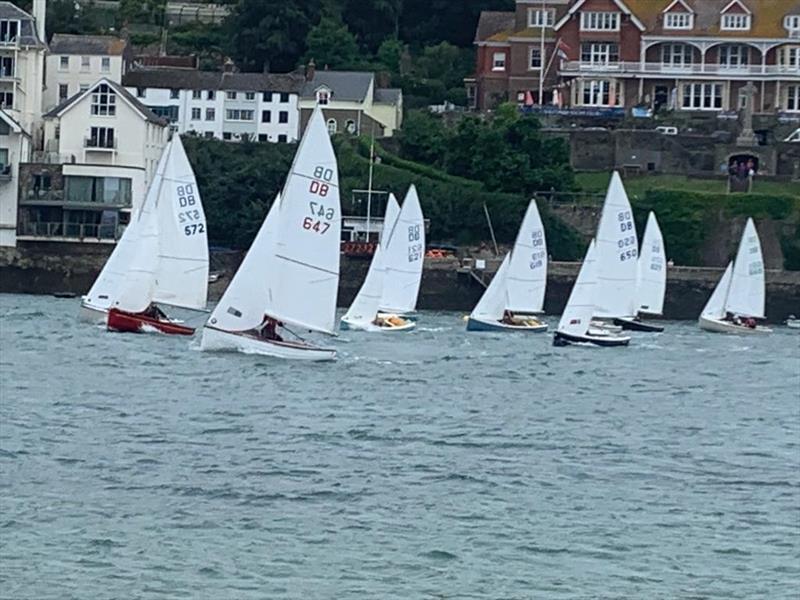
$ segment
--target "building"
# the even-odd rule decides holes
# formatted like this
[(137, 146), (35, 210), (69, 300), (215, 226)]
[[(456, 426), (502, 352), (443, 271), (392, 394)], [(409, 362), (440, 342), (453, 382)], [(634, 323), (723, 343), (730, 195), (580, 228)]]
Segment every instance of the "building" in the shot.
[(300, 92), (304, 83), (302, 76), (294, 74), (236, 73), (229, 68), (226, 72), (210, 72), (193, 69), (153, 68), (139, 68), (130, 70), (123, 78), (123, 83), (131, 94), (157, 114), (167, 119), (179, 133), (194, 132), (205, 137), (234, 141), (246, 138), (257, 141), (292, 142), (299, 138), (299, 114), (298, 107)]
[(68, 98), (87, 88), (102, 78), (121, 83), (130, 59), (130, 53), (127, 41), (118, 37), (97, 35), (72, 35), (55, 33), (50, 41), (46, 62), (46, 72), (43, 110), (48, 111)]
[(301, 119), (301, 127), (304, 129), (314, 108), (319, 104), (323, 109), (329, 131), (333, 134), (339, 132), (357, 135), (361, 134), (379, 137), (390, 137), (402, 126), (403, 103), (402, 90), (377, 87), (374, 73), (364, 72), (316, 70), (313, 61), (306, 68), (306, 80), (300, 101)]
[(755, 104), (758, 112), (800, 114), (800, 0), (517, 0), (515, 13), (483, 12), (476, 31), (477, 66), (475, 79), (466, 80), (467, 92), (475, 107), (484, 110), (508, 100), (526, 104), (554, 104), (560, 107), (621, 110), (637, 106), (645, 109), (714, 112), (735, 111), (740, 105), (740, 92), (749, 80), (756, 85)]
[(153, 113), (119, 84), (104, 77), (85, 90), (75, 94), (44, 115), (44, 150), (34, 152), (34, 162), (21, 165), (19, 179), (18, 239), (30, 241), (88, 241), (113, 242), (118, 238), (132, 211), (140, 207), (168, 138), (169, 130), (166, 121)]
[(4, 110), (0, 108), (0, 246), (16, 246), (17, 210), (17, 192), (19, 165), (22, 160), (27, 160), (30, 155), (31, 138), (29, 134)]

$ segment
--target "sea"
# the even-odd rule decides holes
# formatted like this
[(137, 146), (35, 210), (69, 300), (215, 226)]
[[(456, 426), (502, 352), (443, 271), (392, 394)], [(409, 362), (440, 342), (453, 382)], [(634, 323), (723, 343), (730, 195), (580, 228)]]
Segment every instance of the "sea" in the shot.
[[(462, 314), (420, 312), (416, 331), (397, 336), (347, 332), (326, 342), (340, 350), (336, 363), (287, 362), (250, 355), (199, 352), (196, 338), (118, 334), (76, 321), (79, 300), (0, 294), (0, 597), (4, 599), (538, 599), (794, 599), (800, 589), (800, 331), (778, 326), (772, 335), (748, 337), (704, 333), (692, 322), (667, 322), (664, 334), (636, 334), (629, 348), (552, 347), (551, 334), (466, 333)], [(188, 316), (198, 327), (206, 315)]]

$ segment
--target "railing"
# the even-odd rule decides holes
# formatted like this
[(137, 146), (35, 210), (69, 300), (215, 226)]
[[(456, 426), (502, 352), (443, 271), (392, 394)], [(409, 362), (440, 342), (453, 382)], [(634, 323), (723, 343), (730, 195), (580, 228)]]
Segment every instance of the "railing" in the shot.
[(42, 190), (36, 191), (32, 189), (27, 189), (24, 193), (20, 195), (20, 204), (27, 204), (52, 203), (63, 204), (64, 202), (64, 190)]
[(0, 48), (6, 49), (7, 48), (18, 48), (19, 44), (18, 37), (16, 37), (11, 40), (0, 40)]
[[(54, 222), (28, 222), (20, 225), (18, 235), (40, 238), (55, 238), (94, 241), (112, 241), (118, 238), (118, 227), (112, 224), (89, 224)], [(119, 233), (121, 235), (121, 227)]]
[(52, 151), (33, 151), (33, 163), (56, 164), (76, 163), (77, 161), (75, 155), (67, 154), (62, 154)]
[(84, 148), (92, 150), (107, 151), (113, 151), (117, 149), (117, 141), (116, 137), (111, 140), (100, 140), (92, 138), (84, 138)]
[(746, 65), (730, 66), (719, 64), (693, 64), (677, 65), (654, 62), (623, 61), (604, 64), (576, 61), (567, 61), (562, 64), (560, 71), (564, 73), (578, 72), (585, 73), (648, 74), (646, 73), (677, 75), (706, 74), (721, 76), (734, 75), (783, 75), (800, 74), (800, 65)]

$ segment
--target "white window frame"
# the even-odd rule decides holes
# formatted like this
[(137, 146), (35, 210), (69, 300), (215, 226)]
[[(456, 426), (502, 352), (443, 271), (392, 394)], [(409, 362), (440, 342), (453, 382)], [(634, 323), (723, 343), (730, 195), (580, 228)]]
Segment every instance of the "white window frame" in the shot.
[(778, 49), (778, 62), (780, 66), (784, 67), (788, 70), (793, 71), (800, 70), (800, 46), (788, 46)]
[(718, 64), (721, 68), (730, 69), (738, 69), (745, 68), (749, 65), (750, 53), (749, 46), (742, 44), (724, 44), (719, 46), (718, 51)]
[(63, 55), (59, 57), (59, 71), (68, 71), (70, 66), (70, 57), (67, 55)]
[[(115, 132), (113, 127), (98, 127), (92, 126), (90, 129), (90, 136), (88, 139), (88, 147), (93, 148), (102, 148), (109, 149), (116, 148), (117, 145)], [(92, 139), (96, 142), (93, 146), (92, 144)]]
[[(693, 82), (684, 84), (680, 96), (681, 107), (683, 110), (700, 111), (721, 111), (724, 107), (724, 97), (725, 87), (722, 82)], [(690, 101), (688, 105), (685, 103), (688, 89)], [(706, 98), (710, 99), (710, 106), (706, 106)], [(720, 99), (717, 107), (715, 99)]]
[(255, 111), (250, 109), (226, 109), (226, 121), (250, 122), (254, 121)]
[(552, 28), (555, 23), (555, 9), (528, 8), (528, 28), (539, 28), (543, 27), (548, 28)]
[(501, 72), (506, 71), (506, 52), (494, 52), (492, 58), (492, 71), (497, 72)]
[[(59, 103), (69, 98), (69, 84), (58, 84), (58, 93)], [(62, 89), (65, 92), (62, 96)]]
[(14, 56), (0, 56), (0, 76), (5, 77), (15, 77), (16, 71), (15, 67), (16, 65)]
[(245, 92), (245, 100), (249, 101), (253, 101), (256, 99), (255, 96), (255, 92)]
[(111, 59), (108, 57), (101, 57), (101, 72), (107, 73), (111, 71)]
[[(14, 19), (2, 19), (0, 22), (0, 28), (6, 29), (0, 38), (0, 44), (16, 44), (19, 37), (21, 26), (20, 20)], [(11, 34), (12, 24), (14, 25), (14, 35)]]
[[(541, 51), (541, 47), (537, 46), (530, 46), (528, 54), (528, 70), (535, 71), (541, 71), (543, 63)], [(534, 59), (537, 59), (539, 65), (534, 65)]]
[(689, 30), (693, 29), (694, 23), (694, 15), (689, 12), (670, 12), (665, 14), (664, 21), (664, 29), (675, 30)]
[(752, 18), (750, 14), (737, 13), (726, 13), (722, 15), (720, 28), (724, 31), (750, 31)]
[[(619, 45), (615, 42), (582, 42), (580, 50), (580, 61), (582, 65), (601, 66), (607, 66), (619, 63)], [(590, 57), (588, 61), (584, 59), (584, 51), (587, 46), (589, 47), (589, 52)], [(612, 56), (611, 50), (616, 46), (616, 60), (611, 60)]]
[(581, 11), (580, 28), (581, 31), (619, 31), (621, 21), (620, 12), (600, 11)]
[(191, 110), (191, 120), (196, 121), (198, 121), (202, 119), (202, 109), (198, 107), (192, 107)]
[(202, 98), (202, 91), (200, 90), (192, 90), (192, 99), (197, 100), (201, 100)]
[(317, 103), (320, 105), (328, 105), (330, 100), (330, 94), (329, 90), (318, 90), (317, 95)]
[(215, 121), (215, 117), (216, 113), (214, 107), (210, 107), (205, 109), (205, 121)]
[[(605, 107), (610, 106), (612, 80), (602, 79), (580, 80), (578, 95), (578, 103), (582, 106)], [(588, 91), (589, 97), (588, 103), (585, 98)]]
[(116, 93), (111, 87), (106, 84), (101, 84), (92, 91), (91, 104), (91, 110), (90, 112), (92, 116), (103, 116), (112, 117), (116, 115)]
[(662, 45), (661, 58), (661, 62), (662, 66), (674, 68), (689, 68), (693, 63), (693, 47), (684, 43), (668, 43)]
[(226, 99), (231, 100), (236, 100), (237, 98), (237, 92), (235, 91), (227, 91), (226, 94)]
[(786, 93), (785, 102), (785, 110), (788, 112), (796, 112), (800, 113), (800, 84), (793, 84), (791, 85), (787, 85), (785, 95)]
[(335, 119), (331, 118), (327, 120), (326, 125), (329, 135), (333, 135), (337, 133), (338, 127), (338, 125)]
[(87, 72), (91, 70), (91, 57), (89, 56), (81, 56), (81, 66), (80, 68), (81, 72)]
[(790, 34), (796, 34), (792, 37), (797, 37), (800, 33), (800, 15), (786, 15), (784, 18), (784, 26)]

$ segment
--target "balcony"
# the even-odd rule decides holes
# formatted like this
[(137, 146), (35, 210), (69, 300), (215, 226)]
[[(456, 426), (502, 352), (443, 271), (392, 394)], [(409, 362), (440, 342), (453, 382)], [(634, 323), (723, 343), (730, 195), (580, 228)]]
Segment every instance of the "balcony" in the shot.
[(91, 242), (113, 242), (121, 236), (124, 227), (111, 224), (90, 224), (55, 222), (28, 222), (19, 224), (18, 235), (22, 239)]
[(84, 138), (84, 147), (87, 152), (98, 152), (115, 153), (117, 150), (117, 139), (105, 140), (96, 138)]
[(775, 78), (800, 76), (800, 65), (749, 65), (731, 66), (716, 64), (694, 64), (676, 65), (657, 62), (617, 62), (605, 64), (601, 64), (578, 61), (565, 61), (559, 71), (563, 74), (588, 74), (626, 76), (656, 76), (673, 77), (696, 76), (710, 76), (724, 78), (770, 77)]

